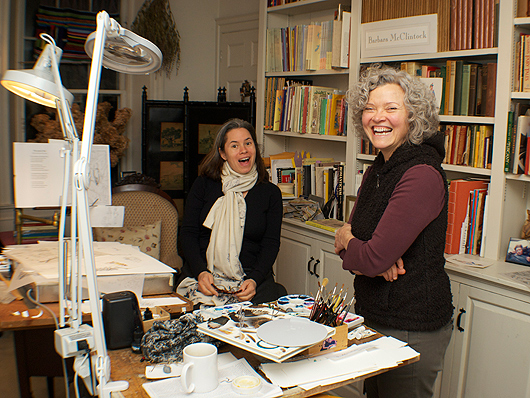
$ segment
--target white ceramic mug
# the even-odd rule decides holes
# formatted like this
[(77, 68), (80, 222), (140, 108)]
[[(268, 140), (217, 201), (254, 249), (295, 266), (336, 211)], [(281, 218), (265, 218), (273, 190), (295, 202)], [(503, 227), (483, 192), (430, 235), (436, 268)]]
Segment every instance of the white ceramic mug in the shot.
[(202, 393), (211, 391), (217, 388), (218, 384), (218, 368), (217, 349), (214, 345), (207, 343), (194, 343), (185, 347), (183, 351), (183, 360), (184, 364), (181, 375), (181, 382), (182, 386), (187, 393), (195, 392)]

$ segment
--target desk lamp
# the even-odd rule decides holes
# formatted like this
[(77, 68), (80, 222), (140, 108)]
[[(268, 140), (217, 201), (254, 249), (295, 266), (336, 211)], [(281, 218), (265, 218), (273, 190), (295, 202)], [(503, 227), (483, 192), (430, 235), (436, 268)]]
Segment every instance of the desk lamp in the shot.
[[(96, 18), (97, 30), (89, 35), (85, 43), (85, 50), (92, 59), (90, 71), (80, 156), (74, 165), (74, 184), (77, 191), (78, 214), (80, 249), (86, 273), (92, 319), (95, 358), (94, 367), (97, 386), (85, 378), (85, 383), (89, 389), (93, 388), (99, 397), (110, 397), (111, 391), (120, 391), (129, 387), (126, 381), (110, 382), (110, 360), (107, 354), (96, 275), (92, 236), (87, 195), (90, 180), (89, 171), (91, 148), (93, 143), (97, 103), (102, 66), (121, 72), (140, 74), (146, 74), (158, 70), (162, 61), (162, 55), (159, 49), (155, 45), (121, 26), (104, 11), (100, 11)], [(70, 340), (67, 334), (63, 337), (60, 328), (56, 333), (56, 350)], [(85, 361), (77, 356), (76, 361), (80, 362)]]
[[(75, 195), (77, 201), (76, 216), (78, 224), (77, 228), (79, 239), (78, 261), (70, 267), (72, 285), (80, 280), (80, 264), (83, 259), (87, 280), (92, 322), (92, 327), (82, 324), (69, 322), (68, 327), (55, 330), (55, 349), (65, 358), (75, 356), (74, 369), (83, 377), (89, 392), (105, 398), (110, 397), (112, 391), (120, 391), (128, 388), (128, 383), (124, 381), (110, 382), (110, 360), (107, 354), (96, 275), (92, 236), (87, 195), (90, 180), (89, 165), (94, 133), (100, 79), (102, 66), (121, 72), (139, 74), (145, 74), (156, 71), (161, 66), (162, 54), (155, 45), (121, 26), (104, 11), (100, 11), (96, 18), (96, 31), (90, 34), (85, 43), (85, 50), (92, 59), (90, 71), (80, 155), (73, 163), (73, 183), (76, 193), (72, 198), (73, 203)], [(56, 62), (52, 62), (56, 85), (62, 87)], [(72, 294), (72, 307), (80, 308), (81, 294)], [(72, 119), (69, 111), (60, 116), (61, 124), (67, 118), (63, 131), (67, 129), (67, 125)], [(65, 292), (60, 283), (60, 299), (61, 311), (65, 310)], [(60, 271), (59, 276), (60, 281), (65, 277), (65, 273)], [(96, 377), (90, 377), (93, 369)], [(77, 149), (73, 153), (77, 156)]]
[[(59, 275), (63, 276), (59, 278), (60, 302), (60, 328), (65, 326), (65, 303), (66, 273), (67, 267), (65, 253), (65, 227), (68, 191), (70, 186), (72, 190), (71, 212), (75, 215), (77, 206), (75, 192), (70, 176), (71, 164), (76, 162), (79, 152), (79, 140), (72, 117), (70, 109), (74, 96), (63, 87), (60, 76), (58, 64), (61, 58), (62, 50), (56, 46), (52, 37), (47, 34), (40, 34), (41, 38), (47, 43), (32, 70), (7, 70), (2, 78), (1, 84), (10, 91), (26, 99), (51, 108), (56, 108), (58, 113), (61, 127), (66, 144), (63, 153), (65, 160), (65, 168), (63, 182), (59, 228)], [(72, 269), (76, 269), (77, 260), (76, 217), (71, 218), (71, 249)], [(80, 307), (73, 305), (69, 313), (69, 324), (79, 326), (81, 322), (81, 311)], [(74, 297), (81, 294), (80, 283), (72, 283), (70, 295)], [(73, 300), (76, 304), (79, 300)]]

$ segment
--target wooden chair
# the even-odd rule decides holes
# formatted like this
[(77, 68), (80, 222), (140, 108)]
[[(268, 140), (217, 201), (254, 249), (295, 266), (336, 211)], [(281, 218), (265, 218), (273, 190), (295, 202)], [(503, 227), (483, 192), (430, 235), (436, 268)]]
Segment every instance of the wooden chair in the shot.
[(177, 251), (178, 223), (178, 210), (173, 200), (169, 195), (158, 188), (153, 186), (142, 184), (127, 184), (114, 187), (112, 193), (112, 205), (125, 206), (124, 226), (135, 226), (153, 224), (161, 220), (160, 253), (160, 261), (173, 268), (178, 271), (182, 265), (182, 260)]

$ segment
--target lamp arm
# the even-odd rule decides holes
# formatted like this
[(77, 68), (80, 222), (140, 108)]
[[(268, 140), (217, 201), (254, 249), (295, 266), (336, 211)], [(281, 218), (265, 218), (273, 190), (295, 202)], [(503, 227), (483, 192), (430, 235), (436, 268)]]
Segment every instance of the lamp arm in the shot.
[(97, 25), (94, 49), (93, 50), (88, 89), (80, 157), (74, 167), (74, 180), (77, 191), (79, 235), (87, 279), (96, 353), (96, 375), (98, 382), (98, 395), (105, 398), (110, 397), (110, 393), (128, 388), (127, 381), (110, 382), (110, 360), (107, 353), (98, 287), (97, 282), (93, 246), (93, 240), (89, 214), (89, 207), (87, 193), (90, 179), (89, 170), (90, 157), (94, 134), (96, 112), (106, 32), (108, 28), (115, 29), (117, 23), (109, 17), (108, 13), (102, 11), (97, 14)]
[[(66, 255), (65, 232), (68, 191), (71, 182), (72, 192), (71, 215), (77, 214), (77, 200), (75, 187), (71, 179), (71, 164), (75, 164), (79, 156), (79, 140), (68, 102), (65, 98), (65, 92), (62, 83), (57, 60), (60, 56), (58, 49), (53, 38), (47, 34), (40, 34), (41, 38), (49, 44), (54, 52), (51, 58), (51, 68), (60, 97), (56, 101), (56, 106), (64, 137), (68, 144), (64, 151), (65, 161), (65, 170), (63, 180), (63, 187), (61, 199), (61, 212), (59, 234), (59, 304), (60, 312), (59, 323), (60, 327), (65, 327), (65, 315), (68, 310), (69, 317), (68, 324), (77, 330), (82, 322), (82, 315), (80, 303), (82, 299), (80, 274), (78, 270), (77, 251), (77, 221), (74, 215), (71, 219), (71, 234), (70, 241), (71, 257), (70, 273), (68, 271), (68, 256)], [(72, 307), (69, 311), (66, 303), (67, 293), (67, 274), (70, 274), (70, 296)]]

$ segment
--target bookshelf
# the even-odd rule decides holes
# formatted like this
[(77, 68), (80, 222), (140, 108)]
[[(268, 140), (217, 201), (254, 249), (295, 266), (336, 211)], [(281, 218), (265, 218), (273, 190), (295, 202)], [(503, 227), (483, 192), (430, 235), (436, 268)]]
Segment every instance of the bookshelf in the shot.
[[(511, 86), (509, 74), (513, 67), (512, 46), (507, 45), (498, 47), (439, 52), (431, 54), (420, 54), (399, 56), (359, 58), (360, 65), (377, 62), (390, 63), (408, 62), (415, 61), (421, 63), (441, 66), (448, 60), (461, 60), (480, 64), (497, 63), (495, 117), (476, 116), (440, 115), (441, 124), (448, 124), (471, 125), (475, 124), (492, 126), (494, 133), (491, 168), (474, 167), (451, 164), (443, 164), (449, 179), (462, 178), (487, 178), (490, 182), (488, 218), (488, 223), (485, 241), (485, 257), (497, 260), (504, 259), (510, 236), (518, 236), (520, 228), (525, 219), (526, 200), (519, 199), (523, 193), (522, 181), (527, 181), (526, 177), (507, 178), (504, 172), (504, 154), (506, 138), (507, 115), (510, 105), (510, 99), (530, 99), (530, 93), (513, 93), (507, 88)], [(501, 1), (499, 5), (499, 43), (508, 43), (513, 42), (514, 11), (514, 1)], [(362, 169), (363, 163), (371, 162), (374, 157), (357, 153), (356, 158), (355, 172)], [(511, 204), (506, 206), (508, 201), (508, 197), (513, 198), (517, 203), (514, 209)], [(356, 149), (360, 150), (360, 145), (356, 145)]]
[(510, 237), (517, 237), (526, 216), (526, 210), (530, 205), (528, 201), (529, 177), (504, 172), (504, 161), (507, 131), (508, 112), (515, 102), (530, 104), (530, 93), (513, 92), (513, 75), (515, 51), (515, 41), (520, 30), (530, 33), (530, 17), (516, 17), (516, 0), (498, 2), (498, 43), (513, 43), (496, 47), (397, 56), (361, 58), (359, 43), (362, 9), (363, 0), (352, 0), (346, 3), (351, 7), (350, 69), (286, 72), (265, 72), (267, 29), (294, 26), (298, 24), (332, 19), (340, 1), (307, 0), (268, 8), (266, 0), (260, 2), (260, 37), (258, 63), (257, 130), (265, 156), (280, 152), (302, 150), (309, 151), (312, 156), (333, 157), (338, 161), (346, 161), (345, 180), (345, 195), (352, 195), (357, 191), (356, 176), (366, 163), (373, 162), (374, 156), (360, 153), (360, 141), (349, 122), (346, 137), (340, 136), (303, 135), (286, 131), (275, 131), (263, 129), (265, 83), (267, 77), (300, 77), (313, 80), (313, 84), (338, 88), (344, 91), (356, 80), (361, 66), (376, 62), (393, 63), (414, 61), (434, 65), (443, 65), (450, 59), (483, 64), (497, 62), (495, 106), (495, 116), (474, 116), (440, 115), (441, 124), (488, 125), (493, 127), (494, 134), (491, 163), (491, 168), (474, 167), (451, 164), (443, 165), (449, 178), (487, 178), (490, 182), (488, 220), (485, 242), (486, 248), (484, 257), (498, 260), (504, 259)]
[[(350, 70), (337, 84), (348, 85), (356, 80), (361, 65), (377, 62), (389, 63), (415, 61), (431, 64), (443, 64), (449, 59), (464, 60), (483, 64), (497, 62), (495, 109), (493, 117), (475, 116), (441, 115), (441, 123), (490, 125), (494, 132), (491, 169), (457, 165), (443, 165), (449, 178), (481, 177), (490, 180), (484, 257), (493, 263), (490, 267), (479, 269), (446, 263), (446, 269), (450, 278), (455, 310), (455, 326), (451, 342), (446, 352), (440, 387), (435, 397), (452, 397), (479, 396), (488, 390), (490, 396), (528, 396), (530, 392), (528, 381), (530, 362), (519, 353), (528, 351), (528, 334), (530, 322), (530, 297), (526, 286), (506, 275), (528, 271), (527, 267), (504, 262), (510, 237), (518, 237), (529, 207), (530, 176), (504, 172), (508, 112), (517, 103), (530, 104), (530, 93), (514, 91), (515, 46), (520, 30), (530, 34), (530, 17), (516, 17), (517, 0), (498, 0), (498, 47), (401, 56), (361, 58), (358, 47), (350, 49)], [(307, 226), (287, 219), (282, 230), (282, 244), (276, 266), (276, 275), (291, 293), (309, 293), (315, 289), (315, 273), (330, 278), (330, 282), (339, 281), (346, 273), (334, 275), (333, 269), (341, 267), (341, 263), (331, 251), (333, 232), (309, 230)], [(309, 139), (284, 133), (261, 132), (263, 145), (268, 153), (305, 149), (309, 141), (316, 144), (313, 151), (336, 152), (347, 162), (346, 191), (349, 195), (356, 190), (355, 177), (362, 168), (373, 161), (374, 155), (360, 154), (360, 141), (350, 124), (346, 142), (335, 142), (325, 137), (321, 139)], [(352, 0), (352, 43), (357, 44), (360, 28), (361, 4), (374, 4), (381, 0)], [(260, 37), (265, 38), (265, 30), (268, 23), (286, 24), (286, 20), (278, 21), (275, 11), (266, 9), (264, 5), (260, 11)], [(284, 16), (304, 12), (302, 7), (293, 3), (281, 8)], [(303, 1), (314, 7), (336, 6), (336, 2)], [(510, 338), (498, 339), (507, 329), (514, 332)], [(265, 76), (263, 64), (257, 74), (263, 83)], [(260, 118), (260, 91), (258, 85), (258, 130)], [(497, 374), (495, 378), (484, 378), (484, 374)], [(328, 75), (329, 79), (342, 78)], [(311, 13), (322, 10), (316, 7)], [(380, 3), (378, 9), (386, 9)]]
[[(257, 110), (257, 133), (264, 156), (283, 152), (298, 151), (307, 151), (314, 157), (328, 158), (332, 157), (337, 161), (346, 162), (344, 195), (351, 195), (354, 191), (354, 164), (346, 159), (354, 159), (356, 140), (349, 123), (346, 127), (347, 135), (334, 135), (304, 134), (288, 131), (274, 131), (270, 129), (264, 128), (266, 100), (264, 96), (266, 89), (266, 79), (275, 77), (279, 78), (311, 80), (313, 85), (334, 88), (345, 93), (351, 82), (357, 79), (359, 69), (358, 56), (359, 50), (357, 37), (360, 25), (361, 1), (317, 0), (306, 0), (267, 8), (267, 0), (260, 0), (259, 34), (260, 40), (258, 48)], [(350, 46), (350, 67), (318, 70), (267, 72), (267, 47), (266, 38), (268, 29), (292, 27), (299, 25), (333, 20), (335, 11), (339, 8), (339, 4), (346, 5), (351, 13)]]

